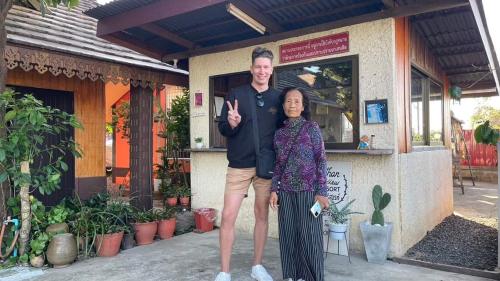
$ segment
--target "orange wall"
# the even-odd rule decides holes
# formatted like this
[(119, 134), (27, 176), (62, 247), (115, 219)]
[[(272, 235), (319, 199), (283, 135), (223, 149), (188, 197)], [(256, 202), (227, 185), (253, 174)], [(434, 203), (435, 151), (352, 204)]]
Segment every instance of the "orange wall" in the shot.
[(111, 110), (112, 106), (125, 94), (130, 91), (130, 85), (124, 85), (120, 83), (116, 84), (114, 84), (111, 82), (105, 84), (106, 107), (106, 122), (111, 122), (112, 111)]
[[(115, 133), (115, 160), (114, 167), (119, 168), (130, 168), (130, 147), (127, 139), (123, 139), (121, 132)], [(155, 95), (154, 104), (154, 110), (156, 113), (158, 104), (159, 103), (164, 111), (167, 106), (167, 101), (169, 102), (178, 95), (182, 94), (182, 88), (177, 86), (166, 85), (166, 87), (159, 91), (156, 90), (152, 93)], [(115, 101), (109, 105), (109, 119), (111, 122), (111, 106), (115, 105), (117, 108), (120, 103), (125, 101), (130, 102), (130, 93), (128, 88), (115, 88), (109, 98), (107, 97), (107, 101)], [(158, 137), (157, 135), (160, 129), (160, 124), (155, 122), (153, 125), (153, 153), (152, 157), (153, 161), (153, 165), (161, 162), (160, 154), (156, 152), (158, 148), (165, 145), (165, 139)], [(126, 179), (118, 176), (116, 179), (116, 183), (120, 184)], [(186, 163), (184, 167), (186, 172), (190, 172), (190, 167)], [(125, 94), (121, 93), (122, 97), (117, 97), (120, 90), (126, 90)]]

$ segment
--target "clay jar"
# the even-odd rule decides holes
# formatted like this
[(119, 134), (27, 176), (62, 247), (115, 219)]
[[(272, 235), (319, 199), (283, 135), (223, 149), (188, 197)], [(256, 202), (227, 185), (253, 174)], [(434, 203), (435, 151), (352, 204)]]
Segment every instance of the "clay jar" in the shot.
[(53, 224), (49, 225), (46, 229), (46, 233), (49, 234), (53, 234), (68, 233), (69, 231), (69, 226), (65, 223), (59, 223), (57, 224)]
[(38, 268), (43, 267), (44, 263), (45, 263), (45, 259), (43, 255), (43, 254), (39, 256), (31, 256), (30, 259), (30, 263), (33, 267)]
[(74, 261), (77, 256), (77, 246), (76, 241), (72, 233), (64, 233), (55, 235), (50, 242), (46, 253), (48, 262), (56, 268), (64, 267), (68, 265)]

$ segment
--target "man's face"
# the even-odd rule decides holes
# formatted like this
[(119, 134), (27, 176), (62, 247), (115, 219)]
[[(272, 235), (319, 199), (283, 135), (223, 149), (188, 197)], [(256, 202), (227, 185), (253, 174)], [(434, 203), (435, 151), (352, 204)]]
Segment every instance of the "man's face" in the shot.
[(270, 59), (269, 58), (259, 57), (260, 58), (256, 58), (250, 70), (252, 74), (253, 77), (252, 82), (256, 84), (261, 86), (268, 85), (270, 77), (271, 77), (273, 70), (272, 63)]

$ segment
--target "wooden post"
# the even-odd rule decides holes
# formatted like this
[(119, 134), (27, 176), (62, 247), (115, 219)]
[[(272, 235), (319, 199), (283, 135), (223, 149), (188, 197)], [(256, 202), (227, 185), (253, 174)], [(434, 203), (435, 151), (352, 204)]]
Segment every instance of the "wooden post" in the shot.
[(139, 86), (135, 87), (131, 86), (130, 113), (130, 162), (131, 182), (130, 180), (132, 204), (136, 207), (142, 210), (148, 210), (153, 207), (152, 188), (152, 126), (153, 104), (153, 92), (151, 88), (143, 88)]

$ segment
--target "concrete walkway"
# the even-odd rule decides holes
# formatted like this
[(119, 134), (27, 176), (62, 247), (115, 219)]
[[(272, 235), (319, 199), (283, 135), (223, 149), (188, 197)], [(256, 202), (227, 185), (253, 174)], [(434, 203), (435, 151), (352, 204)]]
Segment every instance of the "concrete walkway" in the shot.
[[(218, 230), (203, 234), (191, 233), (175, 237), (170, 240), (157, 241), (150, 245), (137, 247), (121, 252), (118, 256), (110, 258), (95, 258), (76, 263), (66, 268), (39, 270), (24, 268), (24, 272), (15, 274), (15, 270), (0, 272), (0, 280), (9, 281), (35, 280), (44, 281), (52, 281), (91, 280), (95, 281), (130, 280), (152, 281), (156, 280), (169, 281), (213, 281), (214, 277), (219, 266), (218, 241)], [(325, 281), (341, 280), (346, 281), (394, 281), (398, 280), (473, 281), (487, 281), (487, 279), (388, 262), (384, 265), (368, 264), (364, 258), (356, 255), (352, 257), (352, 264), (349, 264), (347, 257), (329, 255), (325, 263), (326, 267)], [(236, 242), (232, 261), (233, 269), (232, 273), (234, 281), (252, 281), (249, 275), (252, 260), (253, 246), (251, 237), (247, 235), (239, 235)], [(267, 246), (264, 264), (276, 280), (281, 280), (281, 274), (278, 241), (274, 239), (269, 239)]]
[(465, 218), (490, 227), (497, 228), (498, 223), (497, 212), (498, 190), (498, 185), (485, 182), (476, 182), (476, 186), (473, 186), (471, 180), (464, 180), (465, 193), (463, 196), (460, 188), (456, 187), (454, 189), (454, 210), (455, 214)]

